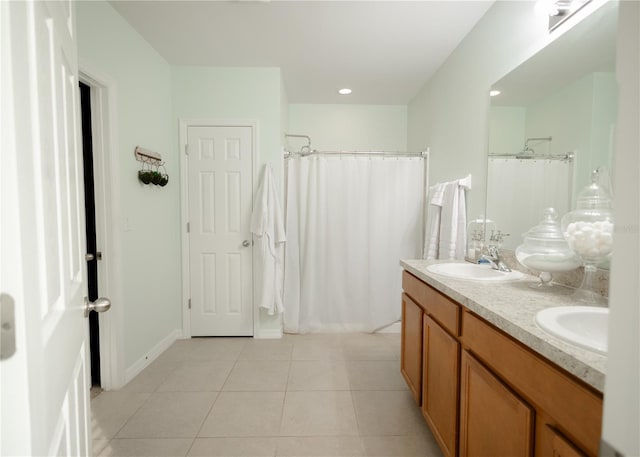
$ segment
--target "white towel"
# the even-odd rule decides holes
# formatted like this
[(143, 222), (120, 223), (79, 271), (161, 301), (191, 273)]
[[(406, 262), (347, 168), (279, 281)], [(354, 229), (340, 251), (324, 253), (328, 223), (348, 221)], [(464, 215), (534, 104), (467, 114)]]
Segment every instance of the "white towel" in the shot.
[(251, 219), (251, 232), (259, 237), (262, 269), (261, 297), (259, 307), (266, 309), (268, 314), (282, 313), (284, 309), (282, 297), (283, 271), (283, 256), (282, 247), (286, 240), (283, 216), (274, 181), (271, 166), (266, 164), (262, 181), (258, 189)]
[(458, 224), (455, 259), (463, 260), (466, 254), (467, 234), (467, 220), (466, 197), (466, 191), (471, 189), (471, 181), (472, 183), (471, 175), (468, 176), (458, 181), (458, 188), (459, 192), (458, 197)]
[(429, 203), (425, 228), (425, 239), (423, 257), (428, 260), (437, 259), (464, 259), (466, 240), (466, 200), (465, 191), (471, 189), (471, 174), (464, 178), (446, 183), (439, 183), (429, 188)]
[(430, 187), (428, 196), (429, 202), (427, 210), (427, 218), (425, 226), (425, 238), (423, 258), (431, 260), (439, 258), (438, 255), (438, 244), (440, 229), (440, 222), (442, 205), (446, 183), (438, 183), (435, 185)]

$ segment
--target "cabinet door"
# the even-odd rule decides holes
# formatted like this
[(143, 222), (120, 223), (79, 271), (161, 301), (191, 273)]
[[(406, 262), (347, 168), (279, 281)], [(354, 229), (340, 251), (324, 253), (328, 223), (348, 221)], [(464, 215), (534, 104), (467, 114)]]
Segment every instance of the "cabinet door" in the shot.
[(546, 455), (553, 457), (586, 457), (586, 454), (581, 451), (578, 447), (556, 429), (550, 425), (547, 424), (537, 428), (536, 435), (537, 442), (536, 449), (536, 454), (541, 456)]
[(512, 457), (532, 455), (534, 414), (533, 410), (517, 396), (477, 360), (465, 350), (462, 354), (461, 363), (460, 434), (460, 456), (505, 456)]
[(405, 294), (402, 294), (402, 323), (401, 346), (401, 372), (407, 383), (417, 404), (421, 405), (422, 365), (422, 318), (423, 312), (421, 307)]
[(457, 340), (446, 332), (437, 322), (425, 314), (423, 325), (423, 389), (422, 412), (445, 456), (456, 456), (457, 452), (459, 365), (460, 346)]

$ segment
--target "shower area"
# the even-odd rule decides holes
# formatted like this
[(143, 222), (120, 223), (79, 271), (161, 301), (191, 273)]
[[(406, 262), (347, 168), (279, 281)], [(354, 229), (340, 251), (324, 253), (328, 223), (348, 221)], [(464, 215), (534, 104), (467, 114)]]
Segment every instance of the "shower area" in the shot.
[(285, 151), (285, 226), (287, 238), (284, 263), (284, 329), (286, 333), (374, 331), (387, 327), (400, 319), (401, 269), (398, 261), (403, 258), (420, 258), (423, 246), (425, 190), (427, 186), (429, 157), (427, 152), (319, 151), (311, 148), (311, 138), (305, 135), (286, 135), (307, 140), (307, 144), (295, 151)]
[(488, 159), (487, 192), (487, 217), (493, 221), (500, 230), (510, 235), (504, 241), (502, 247), (513, 250), (522, 242), (522, 235), (540, 220), (546, 208), (553, 207), (559, 215), (566, 214), (571, 208), (574, 183), (576, 153), (572, 152), (554, 154), (550, 153), (536, 153), (530, 147), (530, 141), (551, 142), (552, 138), (547, 138), (528, 138), (522, 151), (514, 154), (489, 154)]

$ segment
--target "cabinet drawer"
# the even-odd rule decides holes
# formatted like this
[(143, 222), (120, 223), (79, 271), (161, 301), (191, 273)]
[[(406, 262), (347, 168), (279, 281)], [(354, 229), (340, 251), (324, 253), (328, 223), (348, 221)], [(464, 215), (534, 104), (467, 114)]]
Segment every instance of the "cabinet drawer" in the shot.
[(601, 431), (602, 409), (602, 397), (529, 349), (466, 310), (462, 317), (462, 344), (487, 365), (530, 403), (550, 416), (554, 423), (561, 424), (562, 432), (591, 455), (597, 455)]
[(431, 316), (453, 335), (458, 337), (460, 326), (460, 305), (445, 296), (409, 273), (405, 271), (403, 273), (403, 290)]

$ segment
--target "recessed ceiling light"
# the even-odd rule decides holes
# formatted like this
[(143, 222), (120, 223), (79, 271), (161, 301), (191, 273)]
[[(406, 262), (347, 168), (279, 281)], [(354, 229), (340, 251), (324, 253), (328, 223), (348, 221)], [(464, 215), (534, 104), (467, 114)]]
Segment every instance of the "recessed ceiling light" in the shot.
[(489, 94), (491, 97), (499, 95), (501, 92), (498, 90), (491, 90), (489, 93)]
[(352, 90), (348, 88), (343, 88), (337, 91), (341, 95), (348, 95), (352, 93)]

